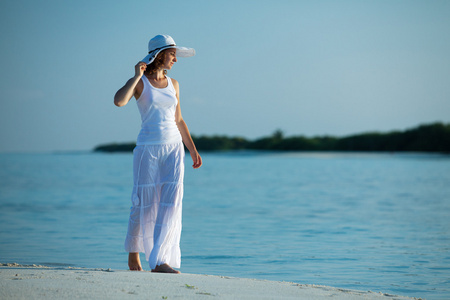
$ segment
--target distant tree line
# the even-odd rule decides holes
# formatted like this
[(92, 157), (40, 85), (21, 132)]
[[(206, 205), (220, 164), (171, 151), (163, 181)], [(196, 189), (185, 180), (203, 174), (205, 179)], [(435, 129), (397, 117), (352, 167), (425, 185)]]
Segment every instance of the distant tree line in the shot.
[[(284, 137), (283, 132), (279, 130), (276, 131), (270, 136), (254, 140), (249, 140), (242, 137), (212, 136), (201, 136), (191, 135), (199, 151), (255, 150), (280, 151), (378, 151), (397, 152), (402, 151), (435, 152), (450, 153), (450, 124), (436, 123), (417, 126), (419, 127), (403, 131), (394, 131), (386, 133), (371, 132), (353, 135), (339, 138), (330, 136), (309, 137), (301, 136)], [(101, 145), (95, 148), (94, 151), (109, 152), (131, 152), (134, 148), (136, 143), (129, 143), (127, 144), (113, 144)]]

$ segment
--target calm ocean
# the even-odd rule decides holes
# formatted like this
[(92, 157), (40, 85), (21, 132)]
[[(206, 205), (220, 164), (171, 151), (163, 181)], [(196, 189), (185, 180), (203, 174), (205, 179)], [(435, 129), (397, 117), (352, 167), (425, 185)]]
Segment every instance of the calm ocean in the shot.
[[(422, 154), (306, 153), (227, 152), (223, 153), (203, 153), (204, 167), (192, 171), (190, 157), (187, 163), (183, 209), (182, 258), (181, 272), (253, 278), (323, 285), (435, 299), (450, 299), (450, 156)], [(127, 269), (127, 255), (122, 248), (126, 232), (132, 183), (132, 154), (65, 153), (59, 154), (0, 154), (0, 262), (122, 269)], [(144, 270), (149, 266), (143, 261)]]

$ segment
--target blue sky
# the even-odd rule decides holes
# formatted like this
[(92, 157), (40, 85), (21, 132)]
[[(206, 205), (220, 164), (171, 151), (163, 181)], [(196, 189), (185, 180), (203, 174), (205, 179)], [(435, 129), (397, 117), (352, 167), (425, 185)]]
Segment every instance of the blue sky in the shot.
[(179, 45), (196, 48), (197, 56), (189, 58), (180, 58), (169, 74), (180, 82), (182, 112), (191, 132), (197, 135), (221, 134), (254, 138), (269, 135), (279, 128), (287, 135), (332, 135), (341, 136), (368, 131), (400, 130), (435, 121), (450, 122), (450, 1), (229, 1), (42, 1), (4, 0), (0, 2), (1, 66), (0, 152), (88, 150), (102, 143), (135, 141), (140, 127), (140, 118), (134, 100), (121, 109), (113, 105), (113, 94), (133, 75), (134, 65), (147, 54), (147, 41), (156, 34), (170, 34)]

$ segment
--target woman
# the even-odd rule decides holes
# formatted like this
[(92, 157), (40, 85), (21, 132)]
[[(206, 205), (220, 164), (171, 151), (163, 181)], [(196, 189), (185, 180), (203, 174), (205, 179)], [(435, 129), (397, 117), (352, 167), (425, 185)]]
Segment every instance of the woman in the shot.
[(129, 253), (128, 263), (130, 270), (142, 270), (138, 252), (144, 252), (151, 268), (152, 272), (181, 273), (173, 268), (179, 268), (181, 261), (180, 244), (184, 167), (184, 150), (183, 143), (187, 147), (193, 161), (193, 168), (198, 169), (202, 164), (202, 160), (191, 137), (187, 126), (182, 117), (179, 98), (179, 85), (177, 81), (166, 76), (167, 70), (171, 69), (179, 56), (187, 57), (195, 55), (194, 49), (178, 47), (170, 36), (164, 35), (157, 35), (148, 42), (149, 54), (135, 66), (135, 76), (128, 81), (115, 95), (114, 102), (116, 106), (125, 106), (134, 95), (140, 112), (142, 121), (142, 127), (137, 139), (136, 147), (133, 152), (134, 156), (133, 169), (134, 184), (132, 195), (132, 203), (125, 246), (125, 250)]

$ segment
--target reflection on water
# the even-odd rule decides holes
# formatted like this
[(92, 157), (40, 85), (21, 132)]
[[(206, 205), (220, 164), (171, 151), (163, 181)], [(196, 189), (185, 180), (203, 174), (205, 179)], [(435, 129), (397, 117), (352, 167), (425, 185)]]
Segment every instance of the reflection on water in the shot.
[[(442, 155), (406, 154), (229, 152), (217, 154), (203, 154), (204, 166), (198, 170), (186, 169), (182, 245), (182, 272), (202, 273), (327, 285), (353, 289), (378, 291), (434, 299), (450, 298), (450, 272), (450, 157)], [(17, 262), (26, 264), (65, 265), (123, 269), (127, 267), (123, 244), (126, 230), (132, 181), (132, 154), (85, 154), (61, 155), (13, 154), (0, 154), (0, 262)]]

